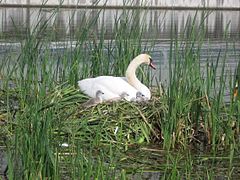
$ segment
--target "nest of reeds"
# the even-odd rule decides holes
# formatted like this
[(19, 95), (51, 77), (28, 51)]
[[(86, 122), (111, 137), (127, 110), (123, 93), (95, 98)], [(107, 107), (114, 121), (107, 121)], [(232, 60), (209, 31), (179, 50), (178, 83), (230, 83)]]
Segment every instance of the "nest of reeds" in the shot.
[(158, 142), (162, 141), (162, 137), (160, 127), (161, 120), (164, 116), (167, 110), (160, 97), (154, 97), (151, 101), (138, 103), (124, 101), (112, 102), (105, 102), (96, 106), (87, 108), (86, 108), (81, 105), (89, 99), (71, 86), (66, 88), (57, 88), (51, 93), (49, 95), (45, 102), (48, 103), (39, 111), (43, 112), (51, 109), (55, 111), (57, 124), (56, 129), (57, 133), (61, 131), (60, 135), (66, 139), (74, 134), (74, 137), (80, 141), (85, 143), (91, 143), (97, 139), (98, 143), (107, 143), (105, 144), (113, 143), (125, 145), (140, 143), (158, 141)]
[[(41, 111), (45, 111), (50, 108), (57, 113), (55, 119), (58, 123), (55, 129), (61, 136), (64, 143), (69, 137), (73, 137), (83, 144), (92, 144), (93, 142), (98, 145), (101, 144), (116, 144), (123, 145), (123, 147), (133, 144), (151, 143), (158, 144), (163, 144), (166, 133), (169, 133), (171, 138), (171, 146), (173, 147), (178, 144), (185, 143), (184, 145), (196, 142), (196, 134), (199, 134), (199, 129), (188, 114), (184, 115), (176, 115), (178, 120), (175, 125), (169, 118), (169, 110), (167, 97), (158, 92), (157, 89), (153, 90), (153, 96), (150, 101), (139, 103), (123, 101), (113, 102), (106, 102), (93, 107), (86, 108), (81, 105), (88, 100), (88, 97), (81, 93), (73, 87), (64, 87), (66, 88), (58, 87), (48, 96), (47, 104)], [(202, 137), (207, 137), (208, 132), (201, 130), (203, 132)], [(170, 128), (172, 123), (176, 130)]]

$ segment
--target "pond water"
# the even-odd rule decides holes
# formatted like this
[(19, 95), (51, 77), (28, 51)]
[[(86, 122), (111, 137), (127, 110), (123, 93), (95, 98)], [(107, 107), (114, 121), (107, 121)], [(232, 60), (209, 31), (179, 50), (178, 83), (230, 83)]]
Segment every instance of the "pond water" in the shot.
[[(37, 19), (47, 20), (50, 16), (54, 16), (49, 23), (49, 26), (54, 26), (55, 32), (59, 40), (64, 40), (81, 27), (85, 15), (87, 15), (88, 19), (94, 19), (99, 12), (99, 17), (94, 26), (95, 31), (100, 31), (104, 24), (105, 30), (105, 38), (107, 39), (112, 37), (115, 26), (115, 19), (119, 18), (123, 11), (119, 9), (108, 9), (104, 10), (94, 9), (62, 9), (53, 15), (54, 9), (41, 9), (31, 8), (0, 8), (0, 29), (1, 39), (14, 39), (24, 33), (28, 29), (35, 27), (37, 23)], [(196, 17), (196, 25), (199, 24), (207, 13), (209, 14), (206, 18), (204, 24), (207, 30), (206, 39), (219, 40), (223, 39), (223, 34), (227, 33), (230, 37), (239, 39), (240, 19), (240, 11), (210, 11), (178, 10), (143, 10), (139, 15), (139, 21), (145, 19), (146, 27), (144, 35), (146, 39), (152, 38), (157, 39), (171, 39), (171, 27), (173, 23), (175, 24), (177, 33), (180, 34), (184, 31), (184, 27), (189, 19), (193, 20)], [(21, 33), (16, 35), (16, 28)], [(227, 25), (229, 26), (225, 32)], [(71, 24), (69, 25), (70, 20)]]

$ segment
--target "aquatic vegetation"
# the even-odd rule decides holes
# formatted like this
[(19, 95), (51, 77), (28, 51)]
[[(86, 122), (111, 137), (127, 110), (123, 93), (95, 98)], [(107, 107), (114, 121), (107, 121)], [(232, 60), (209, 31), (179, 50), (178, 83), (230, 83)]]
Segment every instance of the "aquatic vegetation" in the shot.
[[(54, 16), (43, 22), (41, 17), (33, 31), (27, 31), (19, 52), (10, 55), (1, 60), (1, 86), (0, 97), (1, 143), (6, 146), (8, 157), (8, 179), (17, 179), (21, 176), (25, 179), (57, 179), (64, 178), (75, 179), (80, 177), (84, 179), (125, 179), (130, 176), (138, 176), (147, 172), (160, 172), (161, 178), (209, 178), (216, 177), (220, 171), (213, 165), (219, 164), (222, 170), (220, 176), (236, 177), (239, 173), (234, 167), (238, 161), (239, 135), (239, 102), (231, 96), (230, 102), (226, 103), (224, 95), (225, 89), (229, 85), (233, 95), (234, 79), (230, 74), (226, 73), (225, 64), (227, 60), (227, 51), (233, 47), (226, 46), (225, 52), (220, 52), (216, 59), (209, 57), (202, 68), (200, 58), (205, 35), (204, 21), (208, 14), (203, 14), (201, 25), (196, 25), (194, 20), (189, 19), (184, 34), (180, 36), (175, 36), (175, 24), (172, 23), (172, 37), (170, 45), (169, 64), (169, 82), (163, 94), (160, 85), (152, 88), (153, 97), (150, 101), (138, 103), (124, 101), (103, 103), (91, 108), (85, 108), (81, 105), (90, 98), (80, 92), (77, 86), (77, 81), (83, 78), (101, 75), (110, 75), (123, 76), (130, 60), (143, 51), (151, 53), (151, 48), (147, 44), (154, 44), (154, 40), (143, 41), (144, 21), (138, 18), (142, 10), (124, 10), (121, 16), (115, 19), (115, 35), (113, 39), (105, 40), (104, 25), (101, 32), (93, 32), (94, 26), (99, 15), (97, 11), (95, 18), (88, 19), (86, 13), (83, 17), (83, 27), (72, 37), (66, 37), (67, 42), (64, 46), (62, 52), (50, 47), (51, 41), (55, 38), (49, 30), (48, 23)], [(152, 76), (147, 70), (141, 69), (137, 75), (146, 83), (151, 84)], [(202, 170), (198, 174), (194, 173), (198, 167)], [(49, 38), (42, 38), (45, 32)], [(220, 71), (220, 78), (216, 75)]]

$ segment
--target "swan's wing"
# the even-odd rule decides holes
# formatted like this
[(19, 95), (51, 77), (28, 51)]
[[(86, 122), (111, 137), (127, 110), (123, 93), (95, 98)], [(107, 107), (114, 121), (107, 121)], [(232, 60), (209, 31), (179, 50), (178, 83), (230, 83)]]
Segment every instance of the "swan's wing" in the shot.
[(81, 91), (87, 95), (93, 98), (95, 98), (96, 94), (96, 91), (92, 90), (92, 87), (94, 83), (94, 78), (89, 78), (85, 79), (78, 81), (78, 85)]
[(121, 77), (105, 76), (101, 76), (94, 78), (90, 78), (79, 81), (78, 80), (78, 84), (81, 90), (86, 94), (91, 97), (95, 97), (96, 91), (100, 90), (104, 93), (102, 96), (103, 100), (111, 100), (111, 99), (120, 97), (120, 95), (124, 92), (128, 93), (129, 95), (126, 99), (130, 101), (131, 98), (136, 97), (136, 92), (138, 91), (125, 80)]
[(93, 86), (93, 89), (102, 89), (102, 92), (104, 92), (103, 97), (104, 100), (108, 100), (114, 98), (119, 98), (121, 94), (125, 92), (126, 93), (130, 96), (126, 97), (126, 99), (130, 101), (130, 100), (132, 97), (136, 97), (136, 94), (137, 90), (121, 77), (104, 76), (98, 77), (97, 77), (95, 82)]

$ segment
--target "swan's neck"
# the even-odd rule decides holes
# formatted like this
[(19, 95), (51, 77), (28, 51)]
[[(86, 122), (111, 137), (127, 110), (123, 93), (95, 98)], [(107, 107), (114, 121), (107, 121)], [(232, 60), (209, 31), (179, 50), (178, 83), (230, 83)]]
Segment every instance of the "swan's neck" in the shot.
[(126, 71), (126, 76), (128, 83), (134, 87), (138, 90), (140, 90), (143, 85), (138, 79), (136, 76), (136, 70), (138, 67), (142, 62), (140, 61), (136, 61), (136, 59), (134, 59), (129, 65)]
[(136, 76), (136, 70), (140, 64), (144, 63), (145, 62), (140, 59), (135, 58), (129, 65), (126, 71), (126, 78), (129, 84), (133, 86), (136, 90), (141, 92), (147, 99), (150, 99), (151, 97), (151, 93), (149, 89), (145, 85), (140, 82)]

